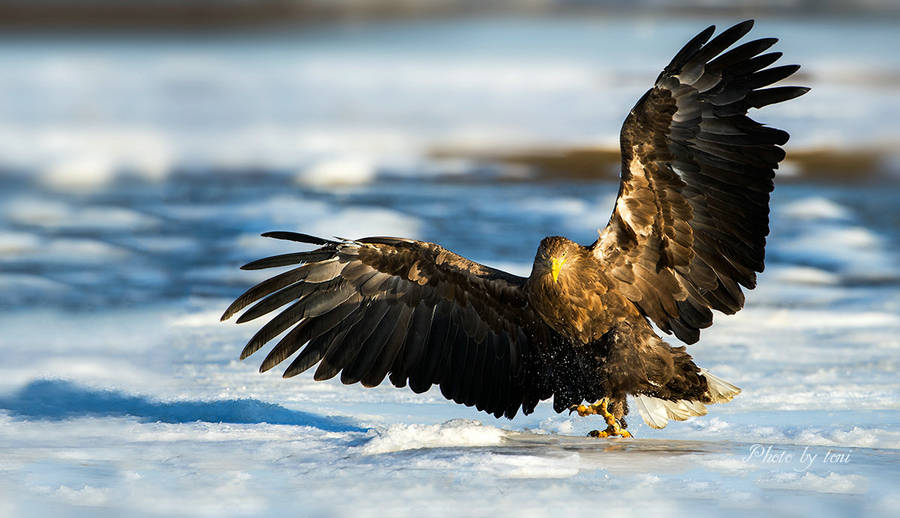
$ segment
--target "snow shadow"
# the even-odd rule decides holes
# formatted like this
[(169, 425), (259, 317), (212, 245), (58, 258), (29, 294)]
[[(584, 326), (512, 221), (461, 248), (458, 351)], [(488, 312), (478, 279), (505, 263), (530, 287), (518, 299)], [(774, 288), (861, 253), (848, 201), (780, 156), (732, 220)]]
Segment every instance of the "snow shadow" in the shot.
[(0, 409), (8, 410), (11, 416), (29, 420), (59, 420), (81, 417), (135, 417), (146, 422), (185, 423), (200, 421), (204, 422), (249, 424), (260, 423), (314, 427), (325, 431), (344, 432), (365, 430), (344, 419), (323, 416), (301, 411), (291, 410), (278, 405), (253, 399), (160, 402), (141, 396), (130, 395), (121, 391), (87, 388), (66, 380), (34, 380), (9, 396), (0, 396)]

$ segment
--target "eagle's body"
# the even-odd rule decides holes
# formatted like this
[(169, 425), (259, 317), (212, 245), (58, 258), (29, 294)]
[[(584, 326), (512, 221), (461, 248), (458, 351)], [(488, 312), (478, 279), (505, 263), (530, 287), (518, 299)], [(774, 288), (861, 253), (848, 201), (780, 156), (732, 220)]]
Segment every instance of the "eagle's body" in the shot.
[[(283, 375), (290, 377), (318, 364), (314, 379), (328, 379), (340, 373), (342, 382), (378, 386), (387, 376), (394, 385), (422, 392), (436, 383), (447, 398), (499, 416), (533, 411), (539, 401), (554, 397), (554, 410), (577, 409), (580, 414), (603, 413), (611, 427), (600, 435), (627, 435), (615, 420), (627, 414), (626, 395), (633, 395), (647, 424), (662, 428), (668, 420), (706, 414), (705, 404), (730, 400), (740, 390), (698, 367), (683, 347), (672, 347), (657, 336), (650, 323), (690, 344), (699, 339), (699, 330), (712, 325), (712, 309), (732, 314), (744, 305), (742, 287), (752, 289), (763, 266), (769, 195), (788, 134), (753, 122), (746, 110), (790, 99), (808, 91), (799, 87), (761, 88), (793, 74), (797, 66), (767, 68), (781, 53), (762, 54), (775, 39), (755, 40), (724, 52), (751, 29), (752, 22), (743, 22), (710, 39), (713, 26), (694, 38), (679, 52), (627, 117), (621, 132), (622, 180), (613, 215), (596, 242), (585, 247), (561, 237), (546, 237), (539, 246), (530, 277), (523, 278), (470, 261), (435, 244), (399, 238), (380, 237), (332, 241), (285, 231), (263, 235), (320, 245), (319, 249), (262, 259), (244, 266), (250, 269), (301, 264), (248, 290), (226, 310), (223, 320), (256, 301), (237, 321), (248, 321), (291, 304), (258, 331), (243, 350), (242, 359), (290, 328), (260, 366), (264, 372), (303, 348)], [(604, 401), (586, 408), (582, 402)]]

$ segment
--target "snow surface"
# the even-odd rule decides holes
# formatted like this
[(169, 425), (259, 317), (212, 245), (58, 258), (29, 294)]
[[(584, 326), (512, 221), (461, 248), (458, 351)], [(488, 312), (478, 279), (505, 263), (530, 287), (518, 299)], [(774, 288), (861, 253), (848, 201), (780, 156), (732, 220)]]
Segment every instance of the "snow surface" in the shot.
[[(542, 235), (561, 230), (586, 243), (611, 208), (615, 184), (459, 185), (398, 180), (326, 191), (317, 186), (299, 187), (290, 176), (239, 179), (221, 184), (215, 202), (206, 199), (209, 178), (186, 177), (106, 189), (100, 195), (52, 196), (42, 183), (8, 185), (18, 203), (4, 204), (0, 324), (0, 516), (237, 516), (283, 513), (317, 516), (495, 516), (511, 512), (530, 517), (562, 512), (585, 517), (603, 511), (659, 515), (700, 514), (897, 515), (900, 505), (894, 495), (900, 469), (900, 383), (897, 375), (900, 326), (895, 188), (786, 186), (775, 192), (769, 265), (741, 313), (722, 316), (690, 350), (700, 364), (745, 390), (733, 403), (711, 406), (709, 415), (654, 431), (632, 415), (628, 422), (637, 440), (595, 440), (584, 435), (603, 424), (594, 419), (554, 414), (548, 401), (532, 415), (499, 420), (444, 400), (436, 389), (420, 395), (386, 385), (371, 389), (312, 380), (309, 373), (285, 381), (275, 371), (257, 374), (258, 358), (238, 362), (238, 352), (255, 329), (217, 321), (230, 299), (267, 273), (238, 271), (237, 265), (261, 255), (289, 250), (292, 244), (260, 238), (256, 232), (274, 228), (345, 234), (404, 234), (437, 241), (478, 260), (527, 275), (529, 258)], [(866, 235), (865, 239), (842, 241), (848, 232)]]

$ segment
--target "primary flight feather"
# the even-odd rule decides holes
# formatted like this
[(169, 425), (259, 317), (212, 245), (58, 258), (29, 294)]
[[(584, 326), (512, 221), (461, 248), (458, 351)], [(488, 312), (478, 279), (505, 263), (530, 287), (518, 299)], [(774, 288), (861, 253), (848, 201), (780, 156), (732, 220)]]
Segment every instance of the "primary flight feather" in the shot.
[(264, 372), (296, 354), (283, 375), (290, 378), (316, 365), (316, 381), (340, 375), (342, 382), (376, 386), (388, 377), (393, 385), (423, 392), (438, 384), (444, 397), (500, 417), (532, 412), (539, 401), (553, 397), (554, 410), (603, 415), (609, 427), (594, 436), (631, 436), (625, 429), (626, 395), (632, 395), (645, 422), (656, 428), (706, 412), (705, 404), (729, 401), (741, 390), (698, 367), (683, 347), (672, 347), (655, 334), (650, 322), (688, 344), (698, 341), (701, 329), (711, 326), (713, 309), (730, 314), (744, 306), (743, 288), (752, 289), (763, 268), (769, 197), (788, 133), (754, 122), (747, 110), (791, 99), (809, 91), (802, 87), (767, 87), (795, 73), (797, 65), (770, 67), (782, 54), (765, 52), (777, 41), (769, 37), (734, 46), (754, 25), (747, 20), (716, 35), (712, 25), (682, 47), (627, 116), (620, 134), (622, 161), (621, 183), (613, 214), (596, 242), (585, 247), (558, 236), (545, 238), (539, 245), (530, 277), (524, 278), (476, 263), (432, 243), (386, 236), (334, 241), (292, 232), (269, 232), (263, 236), (318, 245), (318, 249), (266, 258), (244, 265), (245, 270), (298, 265), (249, 289), (223, 313), (223, 321), (252, 304), (237, 320), (243, 323), (284, 308), (252, 337), (240, 356), (244, 359), (287, 330), (259, 368)]

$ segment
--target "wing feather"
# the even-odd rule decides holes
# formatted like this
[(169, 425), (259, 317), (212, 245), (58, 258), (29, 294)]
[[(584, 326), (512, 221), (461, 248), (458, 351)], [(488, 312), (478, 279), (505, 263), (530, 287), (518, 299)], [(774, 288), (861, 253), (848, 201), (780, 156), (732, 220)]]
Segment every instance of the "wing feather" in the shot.
[(751, 30), (753, 23), (750, 19), (727, 29), (712, 39), (714, 27), (707, 28), (681, 49), (626, 118), (620, 137), (622, 152), (622, 181), (612, 218), (591, 248), (617, 289), (662, 329), (691, 344), (699, 338), (699, 330), (712, 324), (712, 309), (733, 314), (745, 304), (741, 287), (752, 289), (764, 265), (764, 251), (768, 227), (768, 205), (775, 169), (785, 155), (780, 146), (788, 140), (787, 132), (759, 124), (748, 117), (747, 110), (792, 99), (808, 91), (807, 87), (769, 86), (794, 74), (800, 67), (794, 64), (767, 68), (782, 56), (780, 52), (762, 54), (778, 41), (774, 38), (758, 39), (730, 48)]
[(331, 241), (296, 233), (274, 232), (267, 236), (320, 245), (316, 250), (281, 255), (249, 263), (255, 267), (284, 266), (305, 263), (261, 283), (244, 293), (224, 312), (223, 321), (253, 303), (237, 320), (242, 323), (281, 310), (250, 339), (241, 356), (245, 358), (288, 330), (263, 361), (260, 370), (268, 370), (300, 351), (283, 375), (287, 378), (318, 365), (313, 376), (317, 381), (340, 376), (342, 382), (376, 386), (389, 376), (392, 384), (423, 393), (436, 383), (447, 398), (500, 416), (532, 411), (538, 400), (552, 396), (552, 392), (538, 389), (550, 385), (536, 380), (540, 359), (552, 333), (529, 307), (524, 290), (525, 279), (475, 263), (431, 243), (386, 237)]
[(376, 362), (361, 379), (362, 384), (367, 387), (374, 387), (380, 384), (384, 380), (401, 351), (408, 332), (414, 309), (414, 307), (403, 304), (392, 333), (385, 343), (378, 357)]

